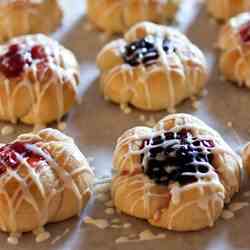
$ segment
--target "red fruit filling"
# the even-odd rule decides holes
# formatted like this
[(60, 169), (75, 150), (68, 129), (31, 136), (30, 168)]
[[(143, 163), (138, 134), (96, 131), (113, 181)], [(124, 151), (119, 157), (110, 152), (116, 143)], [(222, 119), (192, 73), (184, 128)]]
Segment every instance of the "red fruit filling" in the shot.
[(45, 162), (45, 158), (41, 155), (31, 150), (27, 145), (32, 145), (32, 143), (20, 142), (16, 142), (11, 144), (6, 144), (6, 145), (0, 148), (0, 175), (4, 174), (5, 173), (7, 169), (14, 170), (16, 170), (20, 164), (20, 160), (24, 159), (28, 162), (31, 167), (36, 168), (38, 165), (38, 163)]
[(250, 41), (250, 21), (248, 22), (244, 25), (241, 27), (240, 32), (239, 30), (240, 36), (241, 38), (244, 43), (249, 43)]
[(14, 78), (20, 76), (23, 72), (26, 65), (30, 66), (34, 60), (37, 60), (37, 63), (40, 67), (41, 65), (45, 66), (45, 65), (48, 61), (48, 56), (45, 51), (44, 47), (40, 45), (36, 45), (32, 47), (30, 47), (23, 43), (24, 44), (14, 44), (10, 45), (7, 52), (1, 56), (0, 57), (0, 70), (6, 77), (10, 78)]

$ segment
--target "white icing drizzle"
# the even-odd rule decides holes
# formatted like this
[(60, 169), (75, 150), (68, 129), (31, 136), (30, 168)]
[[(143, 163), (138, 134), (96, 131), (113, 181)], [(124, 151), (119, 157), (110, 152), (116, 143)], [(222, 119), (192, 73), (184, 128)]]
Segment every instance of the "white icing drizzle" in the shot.
[[(63, 53), (65, 49), (56, 42), (41, 34), (34, 35), (29, 35), (13, 39), (1, 48), (0, 55), (3, 55), (8, 49), (11, 44), (20, 44), (26, 48), (31, 48), (37, 45), (41, 46), (44, 48), (47, 60), (46, 65), (49, 68), (42, 74), (37, 68), (39, 60), (32, 59), (31, 65), (26, 64), (23, 72), (19, 80), (15, 78), (16, 83), (12, 83), (12, 79), (5, 78), (3, 82), (7, 98), (3, 94), (0, 98), (0, 104), (7, 103), (6, 105), (1, 105), (0, 112), (1, 116), (6, 117), (13, 123), (16, 123), (19, 118), (15, 112), (16, 96), (20, 89), (27, 88), (27, 98), (32, 100), (31, 106), (27, 113), (22, 116), (24, 116), (29, 113), (33, 113), (35, 124), (42, 124), (41, 117), (41, 104), (46, 94), (48, 89), (55, 85), (55, 95), (54, 97), (57, 103), (56, 108), (56, 117), (58, 124), (64, 114), (64, 88), (66, 84), (70, 84), (70, 86), (74, 92), (76, 99), (79, 99), (77, 90), (78, 78), (78, 74), (77, 69), (74, 69), (65, 65)], [(15, 87), (10, 88), (10, 84)], [(48, 80), (48, 71), (50, 75)], [(70, 53), (67, 50), (66, 53)]]
[[(164, 73), (166, 83), (168, 87), (167, 92), (168, 96), (166, 104), (166, 107), (170, 113), (174, 112), (174, 108), (178, 101), (175, 91), (176, 89), (173, 74), (176, 73), (182, 78), (182, 83), (186, 88), (188, 97), (191, 97), (196, 94), (199, 83), (199, 74), (206, 74), (206, 65), (205, 60), (200, 50), (193, 45), (191, 43), (186, 37), (175, 30), (171, 28), (161, 28), (149, 23), (138, 24), (145, 28), (147, 35), (153, 35), (155, 41), (155, 45), (159, 55), (157, 61), (149, 67), (147, 67), (141, 63), (140, 65), (136, 67), (126, 64), (117, 65), (106, 72), (103, 81), (104, 96), (108, 94), (114, 79), (120, 74), (122, 77), (122, 85), (119, 96), (124, 98), (120, 100), (123, 103), (132, 103), (136, 102), (137, 96), (144, 95), (146, 105), (148, 110), (153, 108), (153, 100), (152, 89), (150, 92), (148, 81), (151, 75), (159, 71)], [(137, 33), (138, 25), (129, 31), (125, 36), (127, 44), (128, 43), (139, 40)], [(113, 50), (113, 53), (122, 55), (124, 52), (124, 44), (119, 40), (118, 42), (121, 47), (113, 46), (107, 46), (106, 49)], [(170, 40), (170, 46), (175, 48), (175, 52), (165, 52), (163, 48), (163, 41), (166, 37)], [(139, 93), (139, 85), (143, 87), (143, 93)], [(194, 63), (191, 67), (189, 63), (191, 61)]]
[[(214, 222), (216, 207), (223, 207), (227, 199), (226, 194), (229, 188), (234, 188), (237, 192), (240, 184), (236, 173), (226, 165), (226, 156), (230, 156), (241, 166), (238, 158), (234, 152), (228, 147), (216, 133), (212, 133), (206, 125), (202, 126), (202, 122), (190, 125), (188, 116), (182, 119), (185, 121), (180, 123), (178, 116), (174, 120), (174, 126), (167, 130), (163, 128), (166, 120), (162, 120), (155, 129), (150, 132), (138, 135), (136, 130), (132, 133), (119, 139), (115, 150), (114, 155), (122, 155), (114, 160), (114, 167), (117, 173), (113, 181), (112, 192), (112, 196), (115, 203), (117, 198), (124, 189), (129, 190), (123, 199), (133, 201), (130, 205), (130, 213), (134, 214), (139, 202), (143, 201), (145, 218), (152, 218), (150, 214), (151, 208), (151, 198), (170, 198), (169, 207), (176, 207), (171, 214), (167, 228), (172, 229), (174, 224), (174, 219), (186, 208), (196, 204), (206, 214), (209, 225), (212, 226)], [(152, 187), (156, 185), (153, 181), (149, 180), (142, 172), (140, 160), (132, 160), (134, 156), (144, 154), (148, 149), (146, 144), (142, 149), (142, 142), (146, 139), (152, 140), (152, 138), (161, 135), (165, 132), (177, 132), (184, 128), (190, 130), (195, 137), (204, 140), (213, 140), (215, 146), (212, 150), (213, 155), (220, 156), (220, 162), (218, 171), (224, 171), (222, 176), (215, 171), (213, 166), (208, 163), (204, 163), (208, 168), (208, 172), (204, 173), (197, 172), (195, 173), (184, 173), (187, 175), (194, 175), (197, 179), (197, 181), (187, 185), (181, 186), (177, 183), (170, 183), (165, 193), (157, 194), (152, 192)], [(189, 202), (182, 202), (182, 193), (186, 192), (194, 189), (198, 189), (201, 197)], [(163, 144), (170, 144), (176, 141), (175, 139), (163, 142)], [(227, 183), (230, 183), (230, 187), (224, 184), (224, 177)], [(128, 170), (128, 175), (119, 175)], [(205, 190), (208, 186), (211, 192), (207, 193)], [(120, 154), (124, 151), (124, 148), (127, 148), (127, 153)], [(162, 215), (155, 214), (156, 220)], [(206, 147), (201, 144), (201, 148), (206, 151)], [(169, 212), (167, 205), (163, 210)], [(132, 197), (139, 197), (141, 198), (130, 199)], [(219, 193), (218, 188), (221, 190)], [(169, 121), (172, 116), (170, 116)]]

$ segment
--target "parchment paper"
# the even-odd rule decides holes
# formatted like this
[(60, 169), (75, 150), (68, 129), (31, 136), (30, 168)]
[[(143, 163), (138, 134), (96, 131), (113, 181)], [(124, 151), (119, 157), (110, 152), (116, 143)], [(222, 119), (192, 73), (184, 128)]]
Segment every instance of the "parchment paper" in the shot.
[[(129, 115), (122, 113), (118, 106), (109, 103), (104, 100), (99, 91), (98, 78), (98, 71), (95, 65), (95, 59), (98, 52), (104, 44), (103, 36), (94, 31), (86, 30), (86, 22), (84, 0), (61, 0), (66, 14), (62, 28), (53, 36), (74, 52), (81, 65), (81, 91), (83, 98), (82, 103), (73, 109), (67, 117), (67, 128), (66, 133), (72, 136), (84, 154), (95, 159), (92, 164), (96, 169), (97, 175), (110, 175), (112, 152), (116, 140), (123, 131), (136, 125), (144, 125), (139, 119), (139, 115), (144, 114), (147, 118), (153, 114), (134, 111)], [(125, 216), (120, 217), (133, 224), (132, 228), (121, 230), (114, 229), (100, 230), (93, 226), (82, 224), (82, 218), (87, 215), (97, 218), (107, 218), (103, 211), (103, 205), (92, 200), (80, 218), (75, 218), (65, 222), (45, 227), (52, 235), (51, 240), (40, 244), (36, 243), (33, 234), (27, 234), (22, 237), (18, 246), (13, 246), (6, 243), (7, 235), (0, 233), (0, 249), (5, 250), (23, 249), (28, 250), (57, 249), (64, 250), (100, 250), (128, 249), (145, 250), (229, 250), (250, 249), (250, 207), (238, 211), (234, 219), (226, 221), (220, 219), (214, 228), (192, 233), (181, 233), (167, 232), (167, 239), (127, 244), (115, 244), (115, 239), (127, 233), (137, 233), (148, 228), (155, 233), (163, 232), (162, 230), (151, 227), (146, 222)], [(178, 28), (185, 32), (189, 38), (203, 50), (206, 55), (210, 68), (210, 77), (208, 85), (208, 95), (201, 99), (199, 109), (195, 111), (189, 101), (178, 107), (178, 112), (189, 112), (199, 117), (219, 131), (233, 148), (238, 151), (250, 137), (250, 91), (246, 89), (241, 89), (230, 83), (220, 80), (217, 64), (218, 53), (213, 49), (219, 25), (211, 21), (206, 12), (205, 7), (201, 5), (199, 0), (186, 0), (179, 15)], [(31, 127), (18, 125), (16, 135), (1, 137), (1, 142), (6, 142), (14, 138), (18, 134), (25, 131), (32, 131)], [(50, 241), (62, 233), (68, 228), (70, 232), (53, 246)], [(154, 114), (155, 119), (159, 119), (167, 114), (165, 112)], [(232, 122), (233, 128), (227, 126), (227, 122)], [(243, 200), (241, 193), (235, 199)]]

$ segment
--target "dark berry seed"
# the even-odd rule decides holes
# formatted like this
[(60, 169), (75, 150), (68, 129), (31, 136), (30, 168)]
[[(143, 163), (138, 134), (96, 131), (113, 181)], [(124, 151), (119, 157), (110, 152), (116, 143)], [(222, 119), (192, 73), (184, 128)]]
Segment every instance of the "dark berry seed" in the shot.
[[(159, 39), (160, 38), (149, 36), (129, 44), (125, 47), (125, 52), (123, 56), (124, 61), (132, 66), (140, 66), (138, 65), (142, 64), (145, 66), (149, 66), (155, 63), (159, 57), (159, 52), (156, 46), (155, 45), (157, 39)], [(171, 43), (168, 39), (164, 39), (163, 42), (162, 47), (165, 52), (168, 53), (171, 51), (173, 52), (174, 50), (170, 48), (172, 48)]]
[(201, 173), (207, 173), (209, 170), (208, 166), (204, 165), (199, 165), (198, 167), (198, 171)]

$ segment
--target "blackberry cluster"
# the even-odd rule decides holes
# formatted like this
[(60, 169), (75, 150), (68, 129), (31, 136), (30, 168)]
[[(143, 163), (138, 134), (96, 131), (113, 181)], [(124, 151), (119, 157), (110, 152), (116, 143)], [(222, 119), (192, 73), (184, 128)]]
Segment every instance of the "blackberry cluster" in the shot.
[[(125, 47), (125, 52), (123, 56), (124, 61), (132, 66), (137, 66), (143, 63), (146, 67), (151, 65), (155, 63), (159, 56), (159, 53), (155, 45), (156, 39), (161, 39), (156, 37), (150, 36), (144, 38), (137, 41), (133, 42)], [(167, 39), (162, 40), (162, 45), (165, 52), (168, 53), (171, 48), (173, 48), (169, 45), (171, 44), (169, 40)]]
[(212, 164), (213, 156), (211, 150), (215, 145), (212, 140), (202, 140), (195, 137), (188, 131), (184, 129), (177, 133), (168, 132), (160, 136), (155, 137), (151, 140), (145, 140), (143, 143), (143, 147), (149, 146), (149, 150), (141, 156), (142, 167), (145, 174), (156, 183), (162, 185), (167, 185), (171, 182), (177, 182), (181, 185), (185, 185), (197, 181), (197, 177), (195, 175), (196, 172), (205, 173), (209, 172), (209, 168), (206, 163)]

